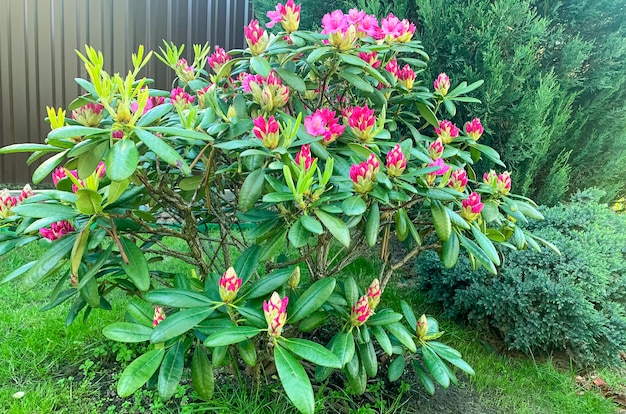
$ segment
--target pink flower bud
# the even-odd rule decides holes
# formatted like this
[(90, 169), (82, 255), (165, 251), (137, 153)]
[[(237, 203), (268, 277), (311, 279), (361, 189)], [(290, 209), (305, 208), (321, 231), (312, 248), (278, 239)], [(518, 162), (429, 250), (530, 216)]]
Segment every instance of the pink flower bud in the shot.
[(427, 334), (428, 330), (428, 322), (427, 318), (425, 314), (423, 314), (419, 319), (417, 322), (416, 328), (416, 332), (419, 339), (423, 341), (425, 338)]
[(295, 289), (298, 285), (300, 281), (301, 275), (299, 266), (296, 266), (292, 272), (292, 273), (288, 281), (288, 283), (291, 289)]
[[(122, 130), (116, 130), (112, 131), (112, 138), (117, 139), (122, 139), (124, 136), (124, 134)], [(55, 184), (56, 186), (56, 183)]]
[(407, 63), (402, 69), (398, 71), (398, 80), (406, 89), (411, 90), (413, 86), (416, 76), (415, 72), (411, 68)]
[(385, 67), (385, 68), (394, 78), (397, 82), (399, 73), (400, 70), (396, 60), (394, 59), (393, 59), (389, 61)]
[(471, 221), (476, 220), (479, 216), (484, 207), (484, 203), (481, 203), (481, 198), (479, 193), (472, 192), (467, 199), (462, 200), (462, 205), (461, 216), (465, 218), (467, 221)]
[(90, 103), (72, 111), (72, 118), (82, 125), (89, 127), (95, 127), (99, 125), (103, 117), (102, 112), (104, 108), (102, 104)]
[(369, 307), (373, 311), (380, 302), (381, 291), (379, 281), (378, 279), (374, 279), (371, 283), (367, 290), (367, 295)]
[(370, 154), (367, 160), (357, 164), (353, 164), (350, 169), (350, 177), (357, 192), (364, 194), (370, 191), (373, 187), (376, 174), (379, 170), (380, 164), (374, 154)]
[(448, 186), (460, 192), (464, 192), (468, 182), (467, 172), (462, 168), (456, 170), (451, 173), (449, 183), (448, 181)]
[(495, 189), (496, 189), (498, 177), (496, 172), (494, 170), (490, 170), (489, 172), (483, 174), (483, 182), (487, 185)]
[(0, 219), (5, 219), (11, 215), (12, 215), (11, 211), (12, 207), (16, 206), (18, 203), (18, 199), (10, 195), (8, 189), (3, 189), (0, 193)]
[(20, 203), (27, 198), (33, 196), (34, 194), (33, 190), (32, 189), (29, 184), (26, 184), (23, 188), (20, 195), (18, 197), (18, 202)]
[(352, 306), (350, 319), (352, 326), (360, 326), (364, 324), (371, 315), (372, 312), (369, 304), (369, 300), (367, 295), (362, 295), (359, 299), (356, 304)]
[(294, 0), (289, 0), (284, 4), (277, 4), (275, 11), (267, 11), (267, 16), (270, 20), (266, 26), (271, 29), (276, 23), (281, 23), (284, 30), (288, 33), (298, 30), (300, 19), (300, 15), (301, 5), (295, 5)]
[(370, 153), (370, 154), (367, 159), (366, 162), (370, 169), (373, 171), (374, 175), (378, 173), (380, 168), (380, 163), (379, 161), (373, 153)]
[(162, 306), (156, 306), (154, 311), (153, 320), (153, 327), (157, 327), (166, 317), (166, 314)]
[(277, 292), (274, 291), (269, 301), (263, 301), (263, 308), (266, 321), (268, 325), (268, 332), (269, 336), (274, 337), (280, 336), (286, 321), (287, 317), (286, 311), (288, 303), (288, 297), (281, 298)]
[[(214, 53), (210, 55), (207, 59), (208, 64), (217, 75), (220, 71), (232, 58), (229, 54), (227, 54), (225, 50), (219, 46), (216, 46)], [(230, 74), (230, 69), (223, 75), (227, 78)]]
[(496, 189), (503, 195), (508, 195), (511, 189), (511, 182), (510, 173), (507, 171), (497, 175)]
[(300, 168), (304, 167), (305, 170), (309, 170), (313, 163), (314, 159), (311, 154), (310, 149), (310, 144), (306, 144), (301, 147), (300, 151), (296, 155), (295, 162)]
[(444, 120), (439, 122), (439, 127), (434, 127), (436, 135), (442, 140), (443, 144), (447, 144), (451, 142), (455, 138), (459, 136), (460, 131), (458, 127), (449, 120)]
[(373, 109), (369, 109), (367, 105), (360, 107), (353, 107), (346, 111), (348, 125), (355, 136), (361, 141), (367, 143), (372, 139), (372, 132), (374, 128), (376, 120)]
[(332, 46), (336, 47), (339, 51), (346, 51), (352, 49), (357, 39), (357, 29), (354, 25), (349, 25), (344, 28), (339, 29), (328, 33), (328, 43)]
[(444, 96), (446, 95), (450, 87), (450, 80), (448, 76), (444, 73), (440, 73), (434, 82), (434, 87), (435, 91)]
[(252, 54), (256, 56), (262, 53), (266, 48), (269, 42), (269, 38), (266, 31), (259, 25), (258, 20), (252, 20), (248, 26), (244, 27), (244, 32), (246, 40)]
[(321, 108), (305, 118), (304, 123), (306, 131), (311, 135), (316, 137), (321, 136), (323, 137), (323, 144), (327, 145), (336, 140), (336, 138), (342, 134), (345, 129), (345, 125), (340, 125), (339, 120), (335, 115), (336, 113), (329, 108)]
[(358, 54), (359, 58), (360, 58), (369, 64), (374, 68), (378, 68), (380, 66), (381, 62), (381, 61), (377, 59), (377, 52), (374, 51), (369, 53), (365, 52), (359, 52)]
[(195, 98), (190, 95), (186, 92), (181, 87), (177, 87), (171, 91), (171, 104), (175, 106), (183, 109), (187, 109), (193, 102)]
[(450, 166), (446, 165), (442, 158), (437, 158), (436, 160), (428, 164), (428, 167), (440, 167), (439, 169), (433, 172), (427, 174), (426, 179), (429, 186), (433, 185), (435, 181), (437, 176), (442, 176), (446, 174), (450, 168)]
[(236, 297), (239, 290), (244, 280), (238, 277), (233, 267), (229, 267), (227, 270), (218, 281), (220, 298), (223, 302), (228, 303), (232, 302)]
[(52, 223), (49, 228), (43, 228), (39, 229), (41, 236), (52, 241), (56, 240), (75, 230), (69, 221), (64, 220), (58, 222)]
[(467, 122), (465, 125), (465, 131), (467, 135), (471, 137), (474, 141), (476, 141), (480, 138), (484, 131), (484, 129), (481, 123), (479, 118), (474, 118), (471, 122)]
[(441, 138), (438, 137), (435, 141), (430, 144), (428, 150), (430, 159), (436, 159), (441, 157), (444, 151), (444, 145), (441, 139)]
[(242, 86), (245, 91), (251, 92), (256, 103), (260, 105), (262, 111), (268, 113), (283, 106), (288, 102), (289, 96), (289, 90), (276, 75), (275, 71), (271, 71), (267, 78), (260, 75), (248, 75), (242, 79)]
[(392, 150), (388, 152), (386, 160), (386, 166), (388, 175), (397, 177), (401, 175), (404, 171), (406, 167), (407, 161), (401, 149), (400, 144), (396, 144)]
[(277, 148), (279, 143), (279, 123), (275, 120), (274, 116), (270, 116), (267, 120), (261, 115), (253, 121), (254, 125), (253, 132), (257, 138), (261, 140), (263, 146), (271, 150)]
[(193, 67), (188, 65), (186, 59), (182, 58), (178, 60), (178, 61), (174, 68), (175, 72), (179, 79), (186, 83), (187, 83), (195, 79), (195, 71)]

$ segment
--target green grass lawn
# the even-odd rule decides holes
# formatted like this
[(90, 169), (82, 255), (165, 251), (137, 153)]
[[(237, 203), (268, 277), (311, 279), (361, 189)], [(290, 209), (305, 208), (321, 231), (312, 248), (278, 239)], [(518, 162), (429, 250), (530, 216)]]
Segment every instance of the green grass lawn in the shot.
[[(119, 296), (112, 311), (95, 310), (85, 324), (80, 317), (69, 327), (64, 326), (68, 305), (64, 304), (45, 313), (38, 310), (47, 303), (47, 295), (52, 286), (41, 286), (25, 293), (17, 280), (0, 287), (0, 413), (156, 413), (233, 412), (260, 413), (293, 412), (284, 396), (275, 388), (254, 388), (226, 382), (217, 388), (214, 401), (207, 403), (195, 402), (189, 383), (181, 385), (172, 402), (160, 402), (156, 392), (144, 389), (124, 401), (115, 398), (115, 377), (137, 354), (137, 348), (104, 340), (100, 330), (109, 323), (123, 318), (125, 298)], [(461, 351), (476, 372), (476, 376), (462, 383), (459, 389), (446, 390), (434, 399), (404, 389), (400, 394), (392, 395), (384, 389), (384, 382), (371, 383), (370, 390), (374, 401), (361, 406), (355, 413), (432, 412), (421, 409), (445, 403), (445, 399), (471, 399), (455, 403), (481, 408), (477, 411), (442, 411), (438, 412), (479, 412), (483, 409), (496, 413), (600, 413), (615, 413), (617, 407), (594, 390), (578, 395), (581, 390), (574, 381), (575, 372), (557, 370), (549, 361), (537, 362), (525, 357), (505, 357), (492, 352), (479, 340), (478, 332), (460, 327), (441, 319), (442, 327), (446, 332), (442, 340)], [(350, 396), (340, 391), (321, 388), (318, 395), (325, 412), (348, 412)], [(42, 252), (40, 247), (27, 247), (0, 260), (0, 277)], [(392, 286), (384, 293), (383, 300), (393, 306), (402, 297), (415, 303), (418, 314), (429, 311), (417, 296), (404, 286)], [(367, 283), (375, 269), (370, 263), (363, 261), (350, 267), (347, 271)], [(604, 370), (601, 375), (611, 384), (623, 384), (623, 379), (617, 371)], [(375, 401), (383, 396), (397, 399), (383, 404)], [(171, 268), (179, 265), (167, 260), (159, 265)], [(22, 398), (13, 397), (17, 392), (24, 393)], [(412, 390), (419, 390), (419, 385), (413, 385)]]

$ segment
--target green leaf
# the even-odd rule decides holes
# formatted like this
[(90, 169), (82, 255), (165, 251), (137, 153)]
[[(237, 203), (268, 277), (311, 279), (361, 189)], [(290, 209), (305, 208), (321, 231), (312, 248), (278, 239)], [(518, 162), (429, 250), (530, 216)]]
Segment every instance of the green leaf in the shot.
[(173, 105), (169, 103), (164, 103), (155, 107), (154, 107), (146, 112), (139, 120), (136, 125), (139, 127), (145, 127), (151, 124), (168, 113), (173, 110)]
[(349, 216), (356, 216), (365, 213), (367, 207), (365, 202), (361, 196), (353, 196), (346, 199), (342, 202), (342, 209), (344, 213)]
[(275, 70), (279, 76), (288, 86), (297, 91), (303, 93), (306, 91), (306, 85), (304, 81), (297, 75), (285, 69), (281, 68), (276, 68)]
[(488, 146), (482, 144), (478, 144), (474, 143), (475, 144), (470, 144), (474, 148), (475, 148), (492, 161), (502, 167), (506, 168), (505, 164), (501, 161), (499, 154), (492, 148)]
[(374, 349), (372, 341), (371, 340), (364, 343), (360, 343), (358, 346), (361, 363), (366, 373), (369, 378), (373, 378), (377, 376), (378, 370), (378, 363), (376, 353)]
[(389, 332), (397, 338), (399, 342), (412, 352), (416, 352), (417, 348), (411, 334), (404, 325), (399, 322), (395, 322), (384, 326)]
[(435, 391), (435, 385), (430, 376), (421, 363), (417, 360), (413, 360), (412, 363), (417, 376), (419, 377), (426, 390), (430, 395), (434, 395)]
[(398, 240), (402, 242), (408, 237), (409, 231), (408, 225), (409, 219), (407, 214), (404, 208), (400, 208), (402, 209), (397, 210), (394, 216), (395, 224), (395, 229)]
[(421, 102), (416, 102), (416, 106), (420, 114), (424, 119), (427, 122), (431, 125), (435, 127), (439, 127), (439, 123), (434, 113), (430, 107), (425, 104)]
[(333, 347), (332, 351), (338, 356), (343, 366), (352, 360), (354, 356), (355, 352), (355, 341), (353, 336), (350, 332), (344, 333), (337, 333), (333, 342)]
[(325, 55), (331, 52), (334, 49), (330, 46), (324, 46), (313, 49), (312, 51), (307, 58), (307, 61), (311, 63), (317, 63), (321, 57), (322, 58)]
[(21, 266), (14, 270), (6, 276), (0, 281), (0, 285), (8, 282), (22, 275), (28, 271), (34, 266), (37, 264), (37, 261), (31, 261)]
[(129, 322), (116, 322), (105, 327), (102, 332), (105, 337), (118, 342), (135, 343), (147, 341), (149, 340), (152, 333), (152, 329), (145, 326)]
[(77, 216), (79, 212), (71, 206), (61, 204), (41, 203), (23, 203), (16, 206), (11, 209), (13, 213), (23, 217), (44, 218), (55, 218), (55, 221), (71, 219)]
[(362, 68), (363, 68), (369, 65), (363, 60), (356, 56), (347, 54), (345, 53), (339, 53), (338, 56), (341, 60), (350, 65)]
[(59, 149), (50, 145), (45, 144), (29, 143), (24, 143), (20, 144), (14, 144), (6, 146), (0, 148), (0, 154), (20, 153), (25, 152), (58, 152)]
[(196, 130), (177, 127), (156, 126), (152, 127), (145, 128), (145, 130), (162, 134), (169, 137), (178, 137), (204, 141), (213, 141), (212, 137), (202, 132)]
[(498, 207), (496, 203), (491, 201), (486, 201), (484, 204), (483, 210), (482, 210), (481, 214), (483, 218), (486, 222), (490, 222), (494, 221), (498, 219), (499, 213)]
[(102, 158), (109, 146), (109, 143), (106, 141), (102, 142), (95, 141), (90, 150), (78, 157), (78, 161), (77, 170), (79, 179), (84, 179), (94, 173), (97, 167), (102, 160)]
[(497, 274), (497, 271), (492, 261), (486, 253), (475, 243), (471, 240), (464, 236), (459, 234), (460, 241), (467, 251), (475, 257), (478, 262), (482, 264), (489, 271), (493, 274)]
[(402, 300), (400, 302), (401, 309), (405, 319), (409, 326), (413, 328), (417, 326), (417, 319), (413, 310), (409, 304), (406, 301)]
[(525, 215), (524, 216), (532, 218), (538, 220), (543, 220), (544, 216), (534, 207), (528, 203), (518, 200), (516, 201), (519, 212), (520, 212)]
[(239, 351), (241, 357), (246, 364), (252, 367), (256, 366), (257, 360), (257, 356), (255, 347), (254, 343), (250, 340), (247, 339), (237, 343), (237, 347)]
[(196, 346), (192, 359), (191, 368), (192, 383), (196, 392), (201, 399), (207, 401), (212, 399), (214, 392), (215, 384), (213, 370), (211, 363), (202, 347)]
[(246, 299), (252, 299), (265, 296), (280, 288), (282, 286), (288, 281), (293, 270), (286, 268), (277, 270), (259, 279), (252, 285), (250, 289), (245, 295)]
[(395, 312), (390, 309), (383, 309), (370, 317), (367, 321), (368, 326), (370, 325), (374, 326), (379, 325), (387, 325), (393, 323), (398, 322), (403, 318), (402, 314)]
[(27, 274), (23, 283), (23, 285), (26, 289), (30, 289), (40, 282), (44, 278), (52, 273), (64, 264), (64, 260), (71, 251), (76, 240), (77, 234), (71, 234), (54, 241), (47, 250), (30, 270)]
[(264, 57), (260, 56), (253, 56), (250, 60), (250, 65), (254, 72), (264, 77), (268, 76), (271, 70), (271, 67), (268, 61)]
[(291, 324), (297, 322), (320, 308), (333, 292), (337, 281), (331, 277), (326, 277), (316, 282), (308, 288), (296, 302), (294, 306), (295, 311), (290, 315), (288, 315), (288, 320)]
[(147, 352), (136, 359), (124, 370), (120, 376), (117, 387), (117, 392), (120, 397), (124, 398), (131, 395), (149, 380), (159, 367), (163, 359), (165, 352), (165, 348), (155, 349)]
[(76, 206), (79, 211), (84, 214), (89, 215), (100, 214), (102, 211), (102, 204), (103, 198), (97, 191), (87, 188), (79, 188), (76, 193), (78, 197), (76, 202)]
[(444, 242), (448, 240), (450, 236), (452, 231), (450, 218), (447, 213), (445, 208), (442, 203), (436, 200), (431, 200), (431, 212), (433, 219), (434, 226), (437, 234), (440, 240)]
[(187, 290), (168, 288), (163, 289), (157, 289), (146, 292), (143, 296), (143, 299), (149, 302), (172, 307), (183, 308), (187, 308), (203, 306), (210, 306), (215, 303), (207, 297), (199, 293)]
[(380, 346), (387, 355), (392, 355), (392, 345), (390, 340), (388, 336), (381, 326), (371, 326), (370, 328)]
[(49, 158), (40, 165), (33, 173), (32, 180), (34, 184), (38, 184), (45, 178), (49, 176), (52, 172), (62, 161), (69, 150), (65, 150)]
[(311, 235), (311, 234), (302, 224), (300, 220), (296, 220), (292, 225), (288, 233), (288, 238), (294, 248), (300, 248), (306, 246)]
[(293, 201), (295, 198), (293, 194), (289, 192), (274, 192), (266, 194), (263, 198), (263, 202), (272, 203), (278, 203), (288, 201)]
[(247, 248), (239, 257), (235, 263), (234, 268), (238, 277), (242, 278), (244, 283), (248, 281), (257, 269), (259, 263), (260, 247), (255, 244)]
[(180, 169), (182, 174), (186, 176), (191, 174), (190, 168), (177, 151), (167, 144), (163, 138), (160, 138), (145, 130), (140, 128), (135, 128), (135, 132), (138, 138), (152, 151), (165, 162)]
[(239, 194), (238, 207), (244, 212), (252, 208), (259, 199), (262, 193), (265, 179), (264, 169), (258, 169), (253, 171), (247, 176), (242, 185)]
[(320, 222), (313, 217), (309, 215), (302, 215), (299, 220), (304, 228), (317, 235), (321, 235), (323, 232), (323, 228)]
[(442, 262), (447, 269), (452, 268), (457, 263), (460, 250), (459, 239), (457, 236), (456, 232), (452, 232), (449, 239), (442, 243), (442, 253), (441, 258)]
[(174, 394), (179, 383), (182, 377), (184, 365), (184, 345), (182, 340), (179, 340), (173, 345), (165, 355), (160, 368), (158, 378), (158, 390), (160, 398), (167, 402)]
[(152, 343), (160, 343), (176, 337), (192, 329), (201, 322), (212, 314), (215, 308), (201, 307), (195, 307), (193, 308), (183, 310), (168, 316), (155, 327), (150, 339)]
[(406, 363), (404, 355), (400, 354), (389, 364), (388, 371), (388, 378), (391, 383), (399, 379), (403, 375)]
[(472, 225), (472, 233), (474, 237), (478, 244), (481, 248), (487, 255), (492, 262), (498, 267), (501, 263), (498, 253), (494, 245), (488, 237), (484, 234), (481, 231), (476, 225)]
[(316, 216), (318, 217), (323, 224), (330, 232), (340, 243), (346, 247), (349, 247), (350, 243), (350, 233), (348, 228), (344, 222), (339, 218), (335, 216), (318, 209), (314, 211)]
[(110, 130), (98, 128), (89, 127), (72, 125), (73, 126), (65, 126), (52, 130), (48, 135), (48, 139), (60, 139), (76, 137), (83, 137), (100, 134), (110, 133)]
[(135, 171), (139, 163), (139, 153), (134, 142), (129, 139), (123, 139), (116, 142), (107, 154), (105, 162), (106, 166), (106, 176), (113, 181), (122, 181), (130, 177)]
[(120, 181), (111, 181), (111, 182), (108, 188), (107, 201), (107, 205), (111, 204), (118, 200), (128, 187), (131, 182), (127, 179)]
[(444, 363), (436, 353), (432, 349), (425, 345), (421, 347), (423, 359), (427, 369), (433, 377), (439, 384), (445, 388), (449, 387), (450, 383), (450, 378), (446, 370)]
[(223, 329), (207, 337), (204, 342), (204, 345), (208, 347), (215, 347), (229, 345), (243, 341), (252, 338), (261, 332), (262, 330), (258, 328), (246, 326), (235, 326)]
[(306, 372), (300, 363), (286, 350), (280, 346), (274, 346), (274, 355), (275, 363), (279, 378), (287, 395), (296, 408), (301, 412), (305, 414), (313, 414), (315, 410), (315, 404), (313, 390), (310, 381)]
[(263, 244), (260, 253), (260, 261), (264, 262), (269, 260), (280, 253), (284, 249), (288, 231), (287, 229), (276, 233)]
[(312, 362), (317, 365), (334, 368), (341, 368), (343, 365), (337, 356), (331, 351), (319, 344), (305, 339), (293, 338), (281, 338), (279, 344), (299, 357), (308, 361)]
[(147, 261), (143, 253), (139, 247), (137, 247), (135, 243), (126, 238), (123, 237), (119, 240), (128, 260), (128, 264), (122, 257), (121, 263), (124, 270), (135, 286), (141, 291), (147, 291), (150, 287), (150, 275)]
[(372, 248), (377, 242), (380, 225), (380, 214), (378, 202), (374, 202), (370, 207), (370, 211), (367, 218), (365, 230), (365, 234), (367, 243)]
[[(344, 71), (340, 72), (340, 76), (347, 81), (356, 88), (367, 93), (373, 92), (373, 88), (371, 84), (358, 75), (349, 72)], [(365, 62), (360, 59), (358, 57), (357, 59), (362, 61), (364, 64)]]

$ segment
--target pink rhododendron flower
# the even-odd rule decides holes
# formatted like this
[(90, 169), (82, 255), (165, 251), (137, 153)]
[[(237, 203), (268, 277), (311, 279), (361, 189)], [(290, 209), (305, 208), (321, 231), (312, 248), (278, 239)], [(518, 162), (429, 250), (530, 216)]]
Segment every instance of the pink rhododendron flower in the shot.
[[(146, 104), (143, 110), (142, 115), (146, 113), (151, 109), (155, 107), (164, 103), (166, 99), (162, 96), (152, 96), (147, 98)], [(132, 112), (136, 113), (139, 110), (137, 101), (133, 101), (130, 107)]]
[(0, 219), (5, 219), (11, 215), (11, 209), (16, 206), (19, 202), (16, 197), (10, 195), (9, 190), (5, 188), (0, 193)]
[(264, 315), (268, 326), (268, 332), (269, 336), (274, 337), (280, 336), (286, 321), (287, 317), (286, 311), (288, 303), (288, 297), (281, 298), (277, 292), (274, 291), (269, 301), (264, 301), (263, 304)]
[(327, 145), (336, 140), (336, 138), (342, 134), (345, 129), (345, 125), (340, 125), (339, 120), (335, 115), (336, 113), (329, 108), (321, 108), (305, 118), (304, 123), (306, 131), (311, 135), (316, 137), (321, 136), (323, 137), (323, 144)]
[(78, 178), (78, 174), (76, 170), (67, 170), (66, 168), (60, 167), (61, 168), (57, 168), (53, 171), (52, 176), (53, 183), (56, 187), (59, 181), (64, 178), (66, 177), (68, 172), (73, 175), (77, 180)]
[(275, 71), (270, 71), (269, 75), (265, 77), (258, 75), (248, 75), (242, 82), (242, 86), (244, 90), (249, 89), (252, 94), (254, 100), (261, 106), (261, 110), (267, 113), (271, 112), (276, 109), (283, 107), (288, 102), (289, 96), (289, 90), (287, 86), (283, 85), (280, 79), (276, 75)]
[(300, 151), (296, 154), (295, 163), (300, 167), (304, 166), (305, 170), (309, 170), (315, 159), (312, 157), (309, 144), (306, 144), (301, 147)]
[(284, 4), (277, 4), (275, 11), (267, 11), (267, 16), (270, 20), (266, 26), (271, 29), (276, 23), (280, 23), (285, 31), (289, 33), (296, 31), (298, 29), (300, 21), (300, 15), (301, 5), (295, 5), (294, 0), (289, 0)]
[(398, 80), (399, 71), (400, 71), (397, 61), (395, 59), (391, 59), (384, 68), (393, 76), (396, 81)]
[(442, 158), (437, 158), (436, 160), (428, 164), (428, 167), (440, 167), (439, 169), (433, 172), (427, 174), (426, 179), (428, 185), (432, 186), (435, 181), (437, 176), (442, 176), (446, 174), (450, 168), (450, 166), (446, 165)]
[(369, 37), (377, 38), (380, 32), (380, 28), (378, 20), (375, 15), (369, 15), (365, 14), (358, 23), (357, 35), (360, 39), (364, 35), (371, 36)]
[(497, 184), (498, 177), (496, 172), (494, 170), (490, 170), (489, 172), (483, 174), (483, 182), (487, 185), (495, 189)]
[(269, 38), (266, 31), (259, 25), (258, 20), (252, 20), (249, 25), (244, 28), (244, 32), (246, 40), (252, 54), (256, 56), (265, 51), (266, 47), (269, 42)]
[(174, 69), (179, 79), (186, 83), (187, 83), (195, 79), (195, 69), (187, 63), (186, 59), (182, 58), (178, 60), (178, 61)]
[[(207, 61), (212, 70), (217, 74), (228, 62), (232, 60), (232, 58), (224, 49), (219, 46), (216, 46), (213, 54), (210, 55), (207, 59)], [(223, 75), (227, 78), (230, 74), (230, 69)]]
[(279, 143), (279, 123), (275, 120), (274, 116), (270, 116), (267, 120), (261, 115), (253, 120), (254, 125), (253, 132), (257, 138), (261, 140), (263, 146), (271, 150), (277, 148)]
[(369, 108), (367, 105), (348, 108), (343, 115), (346, 116), (349, 127), (355, 136), (362, 142), (369, 142), (372, 138), (372, 132), (375, 126), (376, 118), (374, 115), (374, 110)]
[(480, 138), (484, 131), (484, 129), (481, 123), (479, 118), (475, 118), (471, 121), (466, 123), (465, 126), (465, 131), (467, 135), (471, 137), (474, 141), (476, 141)]
[(372, 311), (370, 307), (368, 297), (367, 295), (362, 295), (357, 302), (357, 303), (352, 306), (350, 319), (352, 326), (360, 326), (364, 324), (372, 314)]
[(116, 130), (112, 131), (112, 138), (117, 139), (122, 139), (124, 136), (124, 134), (122, 130)]
[(26, 184), (23, 188), (20, 194), (17, 199), (19, 203), (20, 203), (27, 198), (32, 196), (35, 194), (34, 193), (30, 185), (28, 184)]
[(84, 126), (91, 127), (95, 127), (99, 125), (103, 117), (102, 111), (104, 110), (104, 106), (100, 104), (94, 103), (90, 103), (72, 111), (72, 118), (79, 123)]
[(368, 159), (358, 164), (353, 164), (350, 169), (350, 177), (357, 192), (364, 194), (372, 190), (375, 177), (379, 170), (380, 164), (374, 154), (370, 154)]
[(328, 34), (328, 43), (340, 50), (344, 51), (353, 48), (357, 37), (357, 27), (349, 22), (349, 15), (345, 15), (341, 10), (336, 10), (331, 13), (324, 15), (322, 22), (322, 34)]
[(415, 72), (413, 71), (411, 67), (407, 64), (400, 70), (397, 73), (398, 80), (406, 89), (411, 90), (413, 86), (416, 76)]
[(496, 187), (497, 191), (501, 193), (502, 195), (506, 195), (510, 193), (511, 187), (511, 182), (510, 173), (507, 171), (497, 175)]
[(462, 200), (462, 205), (461, 216), (465, 218), (467, 221), (471, 221), (476, 220), (479, 216), (484, 207), (484, 203), (481, 203), (481, 198), (479, 193), (472, 192), (467, 199)]
[(460, 131), (458, 127), (449, 120), (443, 120), (439, 122), (439, 127), (434, 127), (436, 135), (442, 140), (443, 144), (447, 144), (451, 142), (455, 138), (459, 136)]
[(398, 177), (404, 172), (407, 164), (407, 161), (401, 149), (400, 144), (396, 144), (391, 151), (388, 152), (386, 160), (387, 175)]
[(236, 297), (239, 290), (243, 282), (242, 278), (238, 277), (233, 267), (229, 267), (225, 273), (221, 276), (218, 282), (219, 290), (219, 294), (222, 301), (228, 303), (232, 302)]
[(400, 42), (405, 43), (410, 41), (415, 31), (415, 25), (409, 22), (405, 19), (401, 20), (391, 13), (387, 17), (382, 19), (380, 25), (380, 30), (378, 38), (383, 39), (388, 43), (395, 42)]
[(468, 178), (467, 174), (465, 170), (461, 168), (456, 170), (451, 173), (449, 181), (448, 186), (460, 192), (464, 192), (468, 182)]
[(439, 93), (444, 97), (447, 93), (450, 87), (450, 80), (448, 76), (444, 73), (440, 73), (434, 82), (434, 87), (435, 91)]
[(49, 228), (43, 228), (39, 229), (41, 236), (52, 241), (56, 240), (62, 237), (71, 232), (75, 231), (74, 227), (68, 221), (64, 220), (58, 222), (52, 223)]

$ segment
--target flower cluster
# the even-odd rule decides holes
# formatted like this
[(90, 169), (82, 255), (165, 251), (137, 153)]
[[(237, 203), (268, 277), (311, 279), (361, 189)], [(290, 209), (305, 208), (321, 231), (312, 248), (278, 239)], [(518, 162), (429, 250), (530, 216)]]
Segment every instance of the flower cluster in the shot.
[(195, 79), (196, 76), (194, 67), (188, 65), (186, 59), (182, 58), (178, 60), (178, 61), (174, 69), (178, 78), (185, 83), (187, 83)]
[[(233, 59), (224, 49), (219, 46), (216, 46), (213, 54), (212, 54), (207, 58), (207, 62), (213, 71), (218, 74), (223, 67), (230, 61)], [(230, 71), (224, 74), (226, 77), (230, 75)]]
[(353, 326), (357, 327), (362, 325), (368, 320), (372, 313), (372, 310), (370, 306), (370, 298), (366, 295), (362, 295), (354, 305), (352, 306), (351, 310), (350, 321)]
[(374, 109), (370, 109), (367, 105), (344, 109), (343, 115), (346, 119), (350, 129), (357, 139), (363, 142), (367, 143), (373, 138), (372, 133), (376, 122), (376, 118), (374, 115)]
[(252, 20), (244, 29), (244, 34), (251, 53), (256, 56), (263, 52), (266, 48), (269, 42), (269, 38), (267, 33), (259, 24), (258, 20)]
[(386, 162), (387, 174), (395, 177), (399, 176), (403, 173), (405, 169), (407, 164), (407, 160), (403, 153), (401, 149), (400, 144), (396, 144), (391, 151), (389, 151), (387, 155)]
[(166, 317), (166, 314), (162, 306), (157, 305), (155, 308), (154, 312), (152, 325), (155, 327), (159, 325)]
[(11, 215), (12, 215), (11, 209), (19, 204), (27, 198), (33, 196), (34, 194), (29, 184), (26, 184), (23, 188), (20, 194), (16, 197), (11, 195), (8, 189), (3, 189), (0, 193), (0, 219), (5, 219)]
[(462, 208), (461, 213), (462, 217), (468, 221), (472, 221), (476, 220), (479, 216), (484, 207), (484, 203), (481, 203), (481, 198), (479, 193), (472, 192), (467, 199), (462, 200)]
[(353, 164), (350, 169), (350, 177), (356, 191), (362, 194), (365, 194), (372, 190), (376, 175), (380, 167), (380, 163), (373, 153), (369, 155), (368, 159), (358, 164)]
[(63, 220), (58, 222), (52, 223), (49, 228), (41, 228), (39, 231), (42, 237), (52, 241), (56, 240), (75, 230), (71, 223), (65, 220)]
[(434, 171), (427, 174), (426, 179), (428, 185), (431, 186), (435, 183), (437, 176), (442, 176), (446, 174), (449, 170), (450, 166), (446, 165), (444, 160), (442, 158), (438, 158), (427, 165), (430, 167), (440, 167)]
[(439, 93), (440, 95), (445, 96), (447, 93), (450, 87), (450, 80), (448, 76), (444, 73), (440, 73), (434, 82), (434, 87), (435, 91)]
[(261, 115), (254, 119), (253, 124), (254, 122), (253, 132), (257, 138), (261, 140), (263, 146), (268, 149), (272, 150), (278, 147), (279, 141), (279, 123), (275, 120), (274, 116), (270, 116), (267, 120)]
[(455, 138), (459, 136), (460, 131), (458, 127), (449, 120), (443, 120), (439, 122), (439, 127), (434, 127), (436, 135), (440, 138), (443, 144), (449, 144)]
[(309, 170), (315, 159), (312, 157), (309, 144), (306, 144), (301, 147), (300, 151), (296, 154), (295, 163), (300, 167), (304, 167), (305, 170)]
[(451, 173), (450, 178), (448, 182), (448, 186), (460, 192), (464, 192), (468, 182), (468, 177), (466, 171), (462, 168), (456, 170)]
[(99, 125), (103, 117), (102, 113), (104, 109), (103, 105), (95, 103), (90, 103), (72, 111), (72, 119), (84, 126), (91, 127), (95, 127)]
[(275, 72), (272, 70), (266, 78), (260, 75), (248, 75), (242, 78), (242, 87), (244, 92), (251, 93), (255, 102), (260, 105), (262, 112), (269, 113), (284, 106), (289, 101), (289, 88), (283, 84), (280, 78), (276, 76)]
[(270, 20), (267, 25), (268, 28), (272, 28), (276, 23), (280, 23), (285, 31), (289, 33), (296, 31), (298, 29), (300, 21), (300, 15), (301, 5), (295, 5), (294, 0), (287, 0), (286, 4), (278, 4), (275, 10), (267, 12), (267, 16)]
[(337, 113), (329, 108), (322, 108), (317, 110), (309, 116), (305, 117), (304, 124), (307, 133), (315, 137), (323, 136), (323, 144), (328, 145), (337, 139), (344, 131), (346, 127), (343, 125), (339, 124), (339, 120), (335, 115)]
[(503, 195), (509, 194), (511, 187), (511, 181), (510, 174), (508, 171), (498, 174), (493, 170), (491, 170), (483, 175), (483, 183), (492, 188), (496, 191)]
[(181, 87), (177, 87), (171, 91), (171, 98), (170, 103), (176, 107), (183, 109), (188, 109), (193, 102), (195, 98), (189, 94)]

